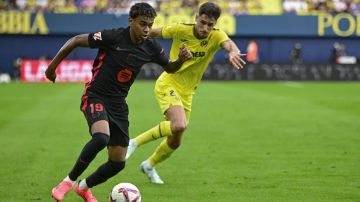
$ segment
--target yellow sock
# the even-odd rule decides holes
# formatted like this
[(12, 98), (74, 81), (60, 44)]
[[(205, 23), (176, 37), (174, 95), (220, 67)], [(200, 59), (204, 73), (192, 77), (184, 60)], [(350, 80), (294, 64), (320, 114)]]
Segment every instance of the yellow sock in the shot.
[(167, 143), (167, 139), (164, 139), (156, 149), (154, 153), (150, 156), (149, 161), (152, 166), (154, 166), (159, 163), (163, 161), (169, 157), (175, 150), (170, 148), (168, 144)]
[(163, 121), (156, 126), (141, 134), (135, 138), (135, 141), (138, 146), (145, 144), (153, 140), (155, 140), (161, 137), (169, 136), (172, 135), (170, 124), (170, 121)]

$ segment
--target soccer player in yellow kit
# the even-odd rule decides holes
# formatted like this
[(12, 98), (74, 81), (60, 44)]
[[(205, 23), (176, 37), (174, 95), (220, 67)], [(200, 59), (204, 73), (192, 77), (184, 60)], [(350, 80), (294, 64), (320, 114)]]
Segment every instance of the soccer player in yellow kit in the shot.
[(225, 49), (229, 55), (229, 62), (237, 69), (243, 68), (245, 61), (240, 57), (246, 54), (242, 54), (234, 42), (230, 40), (226, 33), (220, 30), (214, 28), (215, 25), (221, 13), (220, 7), (213, 3), (208, 2), (201, 5), (199, 12), (196, 16), (196, 24), (175, 24), (152, 30), (150, 36), (173, 40), (170, 53), (170, 60), (177, 57), (180, 48), (184, 43), (192, 53), (193, 58), (185, 62), (179, 70), (175, 74), (170, 74), (163, 72), (156, 82), (155, 89), (155, 94), (161, 110), (165, 116), (165, 120), (130, 141), (126, 157), (127, 160), (139, 146), (162, 137), (167, 137), (160, 144), (149, 158), (141, 163), (140, 169), (153, 183), (160, 184), (164, 183), (155, 170), (154, 166), (166, 159), (180, 146), (182, 137), (189, 121), (192, 105), (192, 99), (197, 87), (201, 80), (203, 74), (217, 51), (221, 48)]

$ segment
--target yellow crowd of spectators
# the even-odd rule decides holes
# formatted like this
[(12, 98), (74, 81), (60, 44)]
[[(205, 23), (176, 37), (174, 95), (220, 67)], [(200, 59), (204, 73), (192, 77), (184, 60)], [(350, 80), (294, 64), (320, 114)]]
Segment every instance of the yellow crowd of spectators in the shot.
[[(181, 14), (193, 15), (197, 10), (199, 5), (206, 0), (182, 0), (178, 1), (172, 0), (2, 0), (0, 3), (0, 10), (16, 10), (39, 11), (58, 13), (94, 13), (98, 12), (103, 13), (112, 13), (121, 14), (128, 13), (130, 6), (137, 2), (146, 2), (150, 4), (159, 11), (166, 15)], [(303, 15), (316, 14), (323, 12), (334, 13), (347, 12), (355, 15), (360, 14), (360, 0), (207, 0), (216, 3), (221, 7), (224, 13), (228, 13), (234, 15), (278, 15), (286, 13), (293, 13)]]
[(312, 15), (322, 13), (350, 13), (356, 15), (360, 14), (360, 0), (283, 0), (283, 9), (284, 13), (295, 13), (301, 15)]

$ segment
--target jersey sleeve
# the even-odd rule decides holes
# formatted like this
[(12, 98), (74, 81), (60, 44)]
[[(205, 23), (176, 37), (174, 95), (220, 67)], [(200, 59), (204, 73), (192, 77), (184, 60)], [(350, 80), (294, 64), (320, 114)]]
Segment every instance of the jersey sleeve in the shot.
[(88, 40), (90, 48), (104, 48), (113, 43), (116, 38), (116, 33), (117, 35), (118, 31), (114, 29), (110, 30), (104, 30), (100, 32), (92, 33), (89, 34)]
[(178, 24), (171, 24), (173, 25), (168, 25), (163, 27), (162, 30), (162, 38), (166, 39), (175, 38), (176, 38), (178, 30), (179, 30), (180, 25)]
[(169, 57), (167, 56), (166, 55), (164, 50), (157, 41), (154, 44), (154, 50), (155, 56), (154, 54), (153, 62), (158, 64), (162, 66), (166, 66), (169, 62)]
[(226, 41), (229, 40), (230, 40), (228, 36), (224, 31), (220, 30), (216, 30), (214, 34), (213, 42), (214, 41), (216, 43), (215, 46), (216, 49), (220, 49), (221, 48), (221, 44)]

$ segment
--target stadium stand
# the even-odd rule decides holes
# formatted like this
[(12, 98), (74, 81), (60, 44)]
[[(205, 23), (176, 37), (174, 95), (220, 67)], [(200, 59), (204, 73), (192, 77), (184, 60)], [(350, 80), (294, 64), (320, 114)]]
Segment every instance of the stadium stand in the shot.
[[(270, 0), (243, 0), (208, 0), (215, 2), (222, 8), (223, 14), (216, 26), (227, 33), (243, 52), (247, 52), (247, 48), (251, 40), (256, 40), (258, 47), (256, 59), (251, 62), (255, 70), (263, 69), (262, 75), (271, 75), (267, 71), (271, 68), (275, 71), (284, 69), (277, 66), (296, 64), (306, 65), (311, 71), (324, 72), (328, 64), (345, 64), (358, 65), (360, 60), (359, 44), (360, 26), (360, 0)], [(88, 33), (119, 26), (126, 24), (128, 19), (127, 14), (131, 5), (136, 2), (148, 2), (159, 12), (153, 27), (158, 27), (174, 23), (192, 23), (198, 6), (207, 0), (183, 0), (179, 1), (167, 0), (1, 0), (0, 5), (0, 17), (3, 21), (0, 25), (0, 47), (1, 73), (9, 73), (14, 79), (18, 77), (17, 68), (14, 68), (14, 61), (21, 56), (37, 61), (41, 56), (46, 55), (53, 57), (60, 44), (71, 36), (83, 33)], [(97, 52), (81, 49), (68, 56), (68, 60), (88, 60), (93, 58)], [(214, 58), (212, 66), (214, 70), (227, 63), (225, 55), (220, 51)], [(341, 68), (335, 67), (342, 70), (341, 75), (350, 75), (349, 79), (360, 79), (359, 69), (351, 67), (352, 74), (345, 72), (347, 67)], [(294, 60), (294, 57), (289, 57), (295, 43), (301, 44), (301, 60)], [(346, 48), (346, 54), (337, 54), (334, 44), (340, 44)], [(171, 44), (169, 40), (159, 40), (168, 53)], [(245, 71), (253, 71), (249, 64)], [(209, 73), (210, 77), (215, 78), (220, 76)], [(236, 75), (234, 79), (245, 78)], [(229, 70), (228, 75), (234, 75)], [(9, 45), (14, 48), (8, 50)], [(293, 67), (294, 73), (298, 70)], [(273, 76), (267, 79), (274, 79)], [(71, 20), (71, 25), (67, 22)]]
[[(157, 11), (161, 11), (168, 15), (175, 13), (190, 14), (194, 14), (198, 5), (204, 2), (203, 0), (184, 0), (180, 1), (162, 0), (137, 0), (133, 1), (129, 0), (4, 0), (0, 2), (0, 10), (17, 10), (40, 11), (56, 13), (111, 13), (122, 14), (127, 13), (132, 3), (139, 2), (146, 2), (157, 8)], [(270, 4), (268, 0), (230, 0), (226, 1), (220, 0), (211, 0), (220, 5), (223, 11), (235, 15), (278, 15), (286, 13), (293, 13), (301, 15), (317, 14), (325, 12), (330, 13), (350, 13), (356, 15), (360, 13), (360, 0), (272, 0)]]

